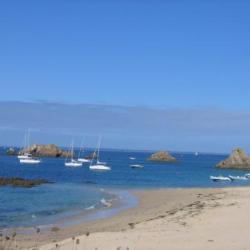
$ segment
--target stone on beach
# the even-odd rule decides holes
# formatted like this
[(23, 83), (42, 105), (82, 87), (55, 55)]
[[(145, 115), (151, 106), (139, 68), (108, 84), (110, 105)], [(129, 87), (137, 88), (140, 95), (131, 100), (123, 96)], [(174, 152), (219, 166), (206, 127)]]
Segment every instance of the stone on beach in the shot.
[(171, 155), (169, 155), (171, 154), (165, 151), (160, 151), (158, 152), (157, 152), (151, 155), (148, 160), (152, 161), (165, 162), (175, 162), (177, 161), (176, 158)]
[(216, 167), (221, 168), (234, 168), (239, 169), (250, 168), (250, 156), (246, 154), (244, 150), (240, 148), (237, 148), (233, 150), (230, 156), (226, 159), (220, 162), (216, 165)]

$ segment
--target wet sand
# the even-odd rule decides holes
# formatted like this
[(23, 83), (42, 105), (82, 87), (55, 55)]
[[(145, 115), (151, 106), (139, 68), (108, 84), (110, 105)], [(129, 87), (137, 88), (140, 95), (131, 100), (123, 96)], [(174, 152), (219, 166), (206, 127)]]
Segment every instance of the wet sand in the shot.
[(25, 249), (31, 248), (34, 249), (46, 250), (59, 249), (63, 250), (72, 249), (106, 249), (104, 250), (131, 249), (141, 250), (148, 249), (168, 249), (172, 250), (179, 249), (198, 249), (225, 249), (229, 250), (234, 249), (250, 249), (250, 240), (248, 236), (250, 229), (250, 222), (249, 218), (250, 210), (250, 187), (241, 187), (239, 188), (209, 189), (163, 189), (155, 190), (133, 191), (133, 194), (138, 197), (139, 203), (135, 208), (131, 208), (112, 217), (95, 221), (83, 223), (65, 228), (54, 228), (38, 234), (24, 235), (17, 237), (17, 245)]

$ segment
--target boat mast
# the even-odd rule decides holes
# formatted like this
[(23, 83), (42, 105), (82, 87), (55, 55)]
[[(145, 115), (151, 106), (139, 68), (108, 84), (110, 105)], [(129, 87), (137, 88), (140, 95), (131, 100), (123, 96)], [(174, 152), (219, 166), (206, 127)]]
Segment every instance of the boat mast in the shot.
[(73, 141), (72, 139), (71, 148), (71, 161), (73, 161), (73, 152), (74, 154), (73, 147)]

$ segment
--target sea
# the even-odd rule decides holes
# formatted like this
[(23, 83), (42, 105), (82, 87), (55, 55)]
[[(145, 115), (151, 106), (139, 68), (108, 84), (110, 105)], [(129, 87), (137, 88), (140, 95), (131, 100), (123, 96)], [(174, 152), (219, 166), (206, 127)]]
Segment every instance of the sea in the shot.
[[(104, 150), (100, 152), (100, 160), (106, 162), (113, 170), (106, 172), (96, 172), (90, 171), (87, 164), (80, 168), (69, 168), (64, 165), (65, 159), (61, 158), (42, 158), (42, 162), (37, 165), (21, 165), (16, 156), (7, 156), (3, 147), (0, 151), (0, 176), (5, 177), (20, 177), (28, 179), (42, 178), (52, 182), (31, 188), (13, 187), (8, 186), (0, 187), (0, 229), (19, 227), (30, 227), (52, 225), (64, 221), (77, 215), (81, 215), (81, 221), (93, 220), (110, 216), (124, 209), (131, 207), (136, 206), (138, 200), (129, 191), (137, 189), (174, 188), (180, 188), (241, 186), (250, 185), (250, 180), (243, 181), (223, 182), (212, 182), (209, 178), (210, 175), (243, 175), (247, 173), (246, 171), (238, 170), (221, 169), (215, 168), (216, 164), (227, 157), (227, 155), (217, 154), (209, 154), (201, 153), (197, 156), (193, 153), (172, 153), (178, 160), (178, 162), (167, 164), (147, 161), (147, 159), (154, 152), (146, 151), (112, 150)], [(140, 164), (145, 167), (142, 169), (134, 169), (130, 168), (130, 164)], [(87, 149), (86, 156), (93, 151)], [(130, 157), (136, 158), (132, 161)], [(75, 223), (79, 222), (79, 217)], [(116, 206), (112, 206), (115, 202)]]

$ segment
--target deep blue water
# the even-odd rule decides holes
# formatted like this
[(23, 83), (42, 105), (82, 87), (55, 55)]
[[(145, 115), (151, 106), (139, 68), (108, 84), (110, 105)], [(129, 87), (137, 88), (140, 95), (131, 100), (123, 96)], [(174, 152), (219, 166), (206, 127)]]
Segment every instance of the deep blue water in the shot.
[[(56, 158), (43, 158), (41, 164), (35, 166), (21, 165), (16, 157), (5, 156), (1, 150), (0, 159), (0, 176), (9, 177), (38, 178), (43, 178), (56, 183), (42, 185), (31, 189), (7, 187), (0, 187), (0, 227), (25, 226), (52, 222), (55, 218), (59, 219), (65, 216), (93, 206), (97, 208), (102, 206), (100, 200), (104, 198), (107, 200), (113, 198), (112, 194), (104, 192), (102, 190), (117, 189), (123, 189), (169, 187), (173, 188), (180, 187), (219, 187), (230, 186), (249, 185), (250, 181), (237, 181), (229, 183), (214, 183), (209, 180), (209, 175), (241, 175), (246, 173), (245, 171), (235, 170), (223, 170), (214, 168), (215, 164), (227, 157), (226, 155), (203, 154), (196, 156), (193, 154), (174, 154), (180, 162), (172, 164), (167, 164), (153, 163), (146, 160), (151, 154), (146, 152), (105, 151), (101, 152), (101, 160), (107, 162), (112, 167), (112, 171), (108, 172), (90, 172), (87, 165), (81, 168), (73, 169), (64, 167), (64, 159)], [(131, 169), (128, 164), (143, 164), (145, 169)], [(137, 160), (129, 160), (130, 156), (135, 157)]]

